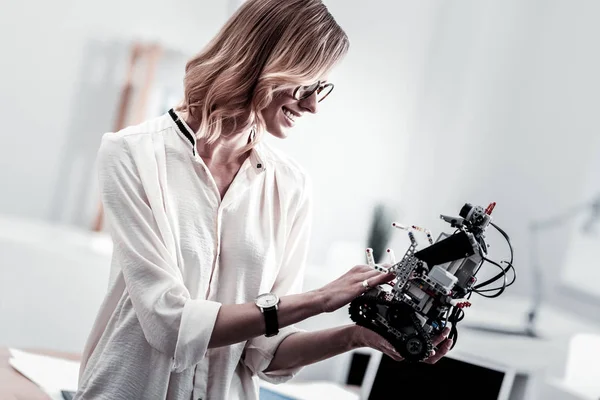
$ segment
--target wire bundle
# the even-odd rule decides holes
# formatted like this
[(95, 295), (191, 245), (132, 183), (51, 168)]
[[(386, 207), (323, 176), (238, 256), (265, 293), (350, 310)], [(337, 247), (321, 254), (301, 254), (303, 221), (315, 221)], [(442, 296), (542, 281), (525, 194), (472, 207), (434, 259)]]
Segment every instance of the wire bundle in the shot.
[[(504, 230), (493, 223), (489, 223), (505, 238), (510, 250), (510, 260), (498, 263), (486, 257), (487, 253), (487, 245), (483, 237), (480, 235), (479, 244), (479, 251), (482, 261), (474, 274), (475, 276), (485, 262), (489, 263), (500, 269), (497, 275), (483, 282), (473, 286), (466, 298), (469, 300), (473, 292), (487, 298), (495, 298), (501, 295), (507, 287), (511, 286), (516, 281), (516, 272), (513, 265), (514, 251), (509, 237)], [(453, 340), (453, 348), (456, 343), (458, 337), (457, 324), (464, 319), (464, 313), (463, 309), (456, 307), (452, 307), (448, 312), (446, 318), (446, 325), (451, 322), (451, 329), (448, 338)], [(490, 288), (488, 287), (502, 278), (502, 284), (498, 286)], [(508, 281), (509, 271), (512, 271), (512, 280)], [(500, 264), (506, 264), (505, 267)]]

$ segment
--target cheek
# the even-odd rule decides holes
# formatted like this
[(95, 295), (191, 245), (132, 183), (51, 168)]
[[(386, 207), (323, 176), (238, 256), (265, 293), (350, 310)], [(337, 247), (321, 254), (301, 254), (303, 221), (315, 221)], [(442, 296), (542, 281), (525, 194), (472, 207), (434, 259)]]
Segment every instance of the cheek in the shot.
[(271, 115), (275, 115), (280, 111), (282, 106), (284, 105), (279, 102), (272, 102), (270, 106), (270, 113)]
[(282, 106), (294, 103), (296, 100), (292, 97), (291, 93), (283, 92), (279, 92), (274, 95), (274, 96), (269, 106), (273, 108), (275, 111), (280, 110)]
[(281, 108), (284, 104), (283, 103), (275, 102), (271, 102), (268, 107), (267, 107), (263, 113), (267, 118), (276, 118)]
[(262, 115), (266, 123), (269, 124), (276, 118), (277, 112), (271, 105), (262, 111)]
[(283, 106), (293, 104), (296, 100), (291, 97), (291, 94), (285, 93), (276, 93), (271, 102), (263, 111), (263, 116), (267, 119), (271, 120), (277, 118), (280, 111)]

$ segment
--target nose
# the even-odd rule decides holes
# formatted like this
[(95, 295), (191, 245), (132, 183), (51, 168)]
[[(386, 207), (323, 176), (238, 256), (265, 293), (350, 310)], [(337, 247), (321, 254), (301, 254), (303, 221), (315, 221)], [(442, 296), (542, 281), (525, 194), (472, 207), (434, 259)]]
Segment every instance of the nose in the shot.
[(304, 99), (300, 100), (298, 104), (302, 109), (314, 114), (317, 113), (318, 109), (318, 105), (317, 96), (316, 92), (310, 96)]

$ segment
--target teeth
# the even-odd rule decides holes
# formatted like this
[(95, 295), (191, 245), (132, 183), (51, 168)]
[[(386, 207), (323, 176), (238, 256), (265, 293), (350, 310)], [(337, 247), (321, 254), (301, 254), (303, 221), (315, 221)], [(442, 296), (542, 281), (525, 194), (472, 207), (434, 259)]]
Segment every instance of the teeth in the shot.
[(287, 109), (283, 109), (284, 113), (290, 120), (295, 121), (295, 115), (288, 110)]

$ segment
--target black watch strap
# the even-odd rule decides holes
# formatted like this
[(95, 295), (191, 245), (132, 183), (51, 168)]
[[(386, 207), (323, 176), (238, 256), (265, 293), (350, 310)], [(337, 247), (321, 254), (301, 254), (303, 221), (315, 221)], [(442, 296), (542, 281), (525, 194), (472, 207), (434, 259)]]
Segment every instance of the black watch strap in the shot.
[(266, 332), (265, 337), (271, 337), (277, 335), (279, 331), (279, 327), (277, 313), (277, 307), (269, 307), (263, 309), (263, 313), (265, 321), (266, 328)]

